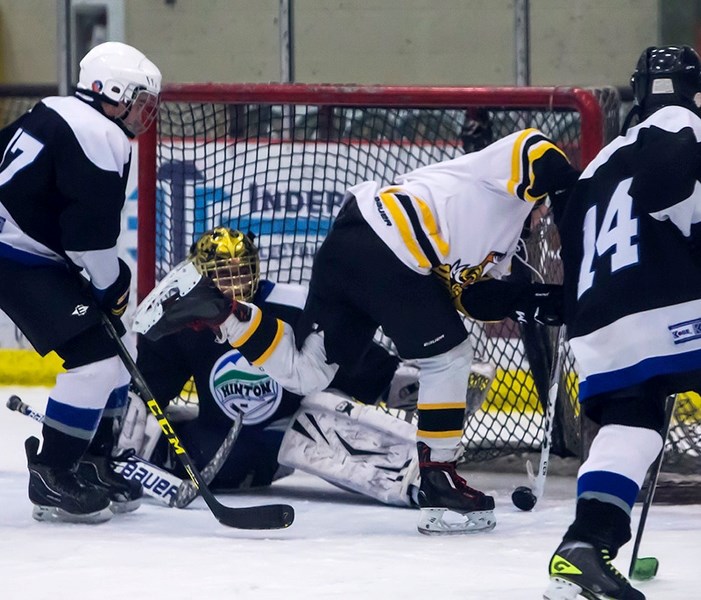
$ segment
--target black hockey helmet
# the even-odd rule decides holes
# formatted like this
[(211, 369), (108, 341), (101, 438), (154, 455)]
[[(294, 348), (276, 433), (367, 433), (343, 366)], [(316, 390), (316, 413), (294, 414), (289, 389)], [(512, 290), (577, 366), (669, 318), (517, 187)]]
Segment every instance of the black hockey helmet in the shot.
[(685, 106), (698, 114), (701, 103), (701, 59), (695, 50), (689, 46), (680, 46), (648, 47), (641, 55), (631, 79), (635, 100), (643, 119), (661, 107), (671, 105)]

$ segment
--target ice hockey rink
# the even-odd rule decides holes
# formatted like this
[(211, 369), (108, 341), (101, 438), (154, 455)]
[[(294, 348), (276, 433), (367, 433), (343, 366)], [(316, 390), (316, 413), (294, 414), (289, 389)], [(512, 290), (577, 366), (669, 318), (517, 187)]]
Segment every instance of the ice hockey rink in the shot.
[[(545, 496), (531, 513), (519, 512), (509, 501), (513, 487), (527, 483), (525, 475), (475, 473), (468, 481), (496, 497), (497, 528), (490, 533), (447, 537), (424, 537), (415, 530), (415, 510), (386, 507), (331, 486), (313, 477), (298, 473), (278, 482), (265, 492), (223, 496), (220, 501), (234, 507), (286, 501), (296, 507), (296, 520), (288, 530), (259, 532), (236, 530), (219, 525), (200, 498), (183, 511), (148, 502), (132, 514), (115, 516), (110, 522), (96, 526), (35, 523), (26, 494), (27, 475), (23, 447), (25, 437), (39, 434), (39, 426), (28, 418), (2, 408), (0, 419), (0, 594), (2, 600), (86, 600), (98, 599), (239, 600), (350, 599), (520, 600), (541, 598), (547, 584), (546, 567), (551, 553), (572, 516), (575, 481), (573, 477), (552, 477), (547, 482)], [(700, 597), (698, 565), (701, 529), (701, 506), (652, 506), (640, 554), (660, 559), (659, 575), (652, 581), (638, 584), (648, 599), (688, 600)], [(47, 390), (40, 388), (0, 388), (0, 400), (4, 403), (11, 393), (19, 393), (28, 404), (43, 410)], [(631, 548), (625, 547), (615, 565), (627, 572)], [(636, 507), (634, 524), (641, 509)]]

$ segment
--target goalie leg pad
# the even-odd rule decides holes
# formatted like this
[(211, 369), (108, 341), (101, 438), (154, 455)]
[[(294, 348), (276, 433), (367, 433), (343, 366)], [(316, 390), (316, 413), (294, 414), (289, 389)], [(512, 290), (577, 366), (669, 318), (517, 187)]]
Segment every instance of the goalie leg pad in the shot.
[(413, 506), (412, 496), (419, 484), (418, 457), (416, 447), (416, 426), (377, 409), (329, 392), (320, 392), (305, 398), (285, 433), (278, 457), (279, 463), (317, 476), (341, 488), (351, 490), (391, 505)]

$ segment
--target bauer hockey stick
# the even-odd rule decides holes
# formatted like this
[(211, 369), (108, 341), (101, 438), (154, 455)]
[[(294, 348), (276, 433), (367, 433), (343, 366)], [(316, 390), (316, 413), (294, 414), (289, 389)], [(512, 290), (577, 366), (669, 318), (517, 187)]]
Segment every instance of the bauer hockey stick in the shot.
[(119, 356), (130, 374), (135, 388), (158, 422), (173, 451), (181, 463), (212, 513), (219, 522), (227, 526), (242, 529), (276, 529), (289, 527), (294, 519), (294, 510), (292, 506), (284, 504), (277, 504), (248, 507), (227, 507), (218, 501), (207, 485), (202, 475), (186, 451), (172, 426), (160, 407), (137, 366), (105, 312), (100, 314), (105, 329), (116, 345)]
[(563, 325), (559, 328), (550, 376), (550, 382), (544, 416), (544, 435), (541, 450), (538, 473), (534, 474), (531, 460), (527, 462), (527, 474), (532, 487), (521, 486), (515, 489), (512, 495), (512, 501), (517, 508), (526, 511), (531, 510), (543, 495), (549, 464), (549, 459), (552, 442), (552, 435), (555, 410), (559, 389), (560, 381), (565, 354), (566, 327)]
[(639, 549), (649, 510), (653, 500), (664, 456), (666, 442), (669, 432), (676, 402), (676, 395), (667, 397), (665, 411), (665, 421), (661, 434), (663, 438), (663, 446), (650, 471), (650, 475), (634, 543), (629, 571), (629, 578), (641, 581), (652, 579), (656, 574), (659, 567), (659, 560), (654, 557), (638, 557)]

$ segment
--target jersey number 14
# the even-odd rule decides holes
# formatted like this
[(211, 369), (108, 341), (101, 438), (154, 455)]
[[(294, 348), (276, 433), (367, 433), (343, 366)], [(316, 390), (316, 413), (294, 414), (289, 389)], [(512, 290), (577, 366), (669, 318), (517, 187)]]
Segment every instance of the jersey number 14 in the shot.
[(583, 257), (579, 275), (577, 297), (580, 298), (594, 283), (596, 268), (604, 267), (603, 258), (610, 261), (609, 267), (611, 275), (619, 270), (637, 263), (639, 259), (637, 239), (638, 231), (638, 219), (632, 216), (632, 199), (628, 192), (632, 181), (631, 177), (623, 181), (618, 185), (609, 202), (599, 231), (597, 231), (597, 206), (592, 206), (585, 215), (583, 227)]

